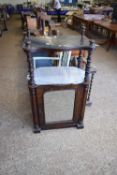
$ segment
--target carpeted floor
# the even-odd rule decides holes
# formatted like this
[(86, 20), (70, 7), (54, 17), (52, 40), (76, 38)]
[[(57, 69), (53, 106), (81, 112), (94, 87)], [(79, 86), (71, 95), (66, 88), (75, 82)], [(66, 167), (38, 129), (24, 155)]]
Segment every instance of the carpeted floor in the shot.
[[(92, 95), (93, 105), (86, 108), (85, 118), (84, 122), (86, 127), (82, 130), (78, 130), (73, 128), (43, 131), (41, 134), (33, 134), (32, 129), (31, 110), (26, 78), (27, 66), (26, 57), (21, 47), (22, 39), (22, 35), (20, 27), (20, 22), (17, 17), (10, 19), (8, 26), (9, 30), (0, 39), (0, 175), (117, 175), (117, 53), (116, 48), (112, 49), (108, 52), (106, 52), (105, 48), (99, 47), (96, 50), (93, 57), (94, 58), (93, 63), (97, 68), (97, 72), (93, 88)], [(73, 93), (67, 94), (63, 92), (64, 96), (59, 94), (52, 94), (51, 96), (55, 100), (51, 101), (50, 94), (46, 95), (47, 114), (51, 115), (52, 102), (53, 104), (57, 101), (57, 104), (61, 103), (61, 98), (66, 99), (67, 105), (63, 101), (64, 107), (59, 108), (63, 111), (59, 114), (65, 116), (68, 108), (71, 112), (72, 103), (71, 98), (74, 94)], [(77, 33), (68, 29), (61, 30), (64, 34), (71, 33)], [(55, 104), (54, 115), (60, 111)]]

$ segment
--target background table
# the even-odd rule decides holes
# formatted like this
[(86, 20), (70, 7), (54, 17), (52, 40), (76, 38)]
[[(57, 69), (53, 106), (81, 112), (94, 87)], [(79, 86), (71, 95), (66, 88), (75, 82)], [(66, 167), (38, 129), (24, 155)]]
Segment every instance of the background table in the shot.
[(112, 23), (109, 21), (94, 21), (94, 25), (98, 27), (100, 27), (106, 30), (107, 30), (108, 34), (108, 36), (107, 40), (101, 43), (98, 44), (106, 44), (107, 42), (108, 45), (107, 50), (109, 50), (111, 46), (115, 45), (116, 43), (117, 45), (116, 33), (117, 35), (117, 24), (116, 23)]

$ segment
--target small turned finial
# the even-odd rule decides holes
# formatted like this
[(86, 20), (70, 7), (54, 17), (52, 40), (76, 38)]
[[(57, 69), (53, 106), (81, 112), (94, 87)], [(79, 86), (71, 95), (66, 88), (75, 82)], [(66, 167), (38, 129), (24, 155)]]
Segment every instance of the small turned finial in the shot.
[(85, 25), (82, 24), (81, 29), (81, 35), (84, 36), (85, 36), (86, 29)]

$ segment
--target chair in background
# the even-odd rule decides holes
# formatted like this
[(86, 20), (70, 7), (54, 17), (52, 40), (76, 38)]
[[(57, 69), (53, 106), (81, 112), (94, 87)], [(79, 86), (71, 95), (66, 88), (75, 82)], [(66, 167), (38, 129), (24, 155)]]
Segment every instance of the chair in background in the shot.
[[(26, 20), (25, 20), (26, 22), (27, 34), (30, 29), (31, 29), (35, 36), (36, 35), (50, 35), (48, 36), (53, 35), (58, 35), (58, 32), (56, 28), (57, 28), (58, 24), (57, 24), (52, 21), (50, 16), (48, 15), (47, 14), (43, 9), (39, 8), (37, 8), (35, 12), (35, 17), (33, 16), (34, 17), (30, 16), (26, 16)], [(36, 30), (36, 34), (35, 32)]]
[(7, 31), (8, 30), (6, 20), (7, 22), (7, 14), (4, 7), (1, 6), (0, 9), (0, 36), (2, 36), (3, 32), (3, 31)]
[[(29, 89), (31, 101), (33, 117), (34, 133), (39, 132), (44, 129), (48, 129), (61, 128), (75, 126), (79, 129), (84, 127), (83, 122), (85, 108), (86, 104), (90, 81), (90, 76), (91, 58), (92, 52), (94, 48), (94, 44), (91, 40), (89, 45), (82, 45), (78, 44), (79, 40), (75, 45), (72, 44), (67, 47), (65, 45), (65, 39), (62, 46), (56, 45), (51, 45), (52, 43), (47, 46), (45, 40), (45, 44), (44, 46), (42, 41), (42, 46), (40, 46), (40, 40), (39, 43), (33, 45), (33, 41), (32, 40), (26, 49), (27, 55), (29, 62), (29, 68), (30, 78), (28, 82)], [(74, 108), (73, 113), (73, 117), (71, 120), (65, 121), (61, 121), (57, 122), (47, 123), (45, 119), (44, 98), (44, 94), (47, 92), (54, 91), (67, 90), (72, 88), (75, 92)], [(35, 63), (36, 59), (32, 56), (32, 52), (45, 53), (48, 55), (48, 59), (54, 57), (56, 53), (63, 52), (69, 52), (73, 50), (80, 50), (80, 53), (85, 50), (88, 52), (86, 60), (85, 70), (81, 68), (81, 53), (79, 56), (78, 63), (78, 67), (68, 66), (67, 67), (63, 66), (57, 66), (43, 67), (39, 67), (35, 69)], [(60, 42), (60, 38), (55, 39), (51, 38), (51, 42)], [(63, 41), (62, 38), (61, 36), (61, 41)], [(77, 41), (77, 36), (76, 39)]]
[(29, 33), (36, 36), (37, 35), (39, 35), (38, 27), (37, 23), (37, 19), (30, 16), (27, 16), (26, 19), (26, 24), (27, 28), (26, 31), (26, 35), (29, 36)]

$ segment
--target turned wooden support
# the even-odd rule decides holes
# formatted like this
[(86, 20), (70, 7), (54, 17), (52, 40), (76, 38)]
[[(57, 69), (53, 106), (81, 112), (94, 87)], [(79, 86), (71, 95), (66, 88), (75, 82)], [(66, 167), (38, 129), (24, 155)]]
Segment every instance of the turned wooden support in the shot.
[(33, 60), (31, 52), (31, 42), (32, 41), (28, 40), (27, 45), (27, 54), (29, 66), (30, 82), (30, 85), (34, 85), (35, 81), (34, 83), (34, 73)]
[[(84, 41), (84, 39), (86, 28), (83, 24), (81, 27), (81, 35), (80, 44), (83, 45)], [(79, 56), (77, 59), (78, 61), (78, 67), (82, 66), (81, 65), (82, 59), (82, 51), (80, 49)]]
[(27, 29), (27, 36), (30, 42), (30, 40), (31, 33), (30, 29)]
[(85, 71), (85, 78), (84, 79), (85, 83), (89, 82), (90, 80), (90, 73), (91, 65), (92, 57), (92, 53), (95, 47), (95, 43), (92, 39), (90, 42), (90, 46), (88, 54), (86, 66)]
[(34, 79), (34, 73), (33, 60), (31, 56), (31, 52), (29, 50), (29, 55), (30, 69), (30, 82), (32, 86), (35, 84)]
[(91, 106), (92, 104), (91, 100), (90, 100), (92, 88), (94, 77), (97, 71), (94, 67), (92, 71), (91, 69), (90, 75), (91, 74), (90, 82), (88, 90), (87, 99), (87, 103), (86, 104), (87, 106)]

